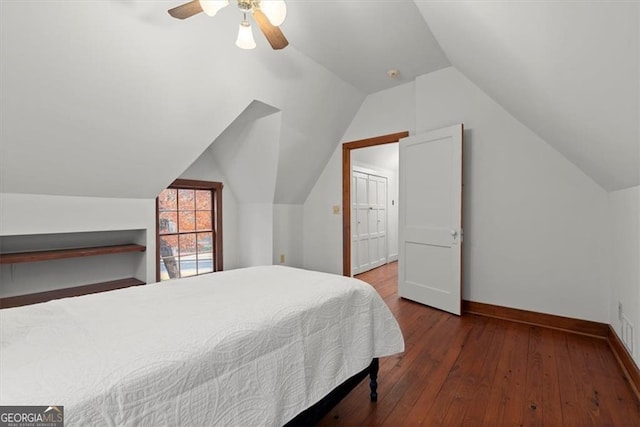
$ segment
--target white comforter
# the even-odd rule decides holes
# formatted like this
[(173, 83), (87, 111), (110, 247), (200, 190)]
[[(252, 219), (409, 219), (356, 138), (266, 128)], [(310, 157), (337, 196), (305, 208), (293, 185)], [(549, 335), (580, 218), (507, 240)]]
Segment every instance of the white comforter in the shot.
[(387, 356), (403, 351), (404, 343), (398, 324), (375, 290), (364, 282), (339, 276), (284, 267), (270, 266), (230, 271), (17, 308), (0, 310), (1, 335), (0, 364), (0, 405), (64, 405), (66, 425), (155, 425), (185, 426), (216, 425), (233, 426), (282, 425), (321, 398), (346, 379), (365, 368), (373, 357)]

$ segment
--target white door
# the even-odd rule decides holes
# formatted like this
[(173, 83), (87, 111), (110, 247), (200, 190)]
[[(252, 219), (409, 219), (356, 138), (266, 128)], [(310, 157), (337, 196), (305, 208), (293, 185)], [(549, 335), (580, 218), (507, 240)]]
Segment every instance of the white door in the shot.
[(374, 268), (386, 264), (387, 256), (386, 239), (387, 235), (386, 230), (387, 179), (381, 176), (369, 175), (369, 189), (368, 193), (369, 201), (369, 224), (370, 268)]
[(352, 175), (352, 259), (352, 274), (359, 274), (384, 264), (387, 260), (387, 233), (386, 228), (387, 178), (362, 172), (354, 171)]
[(357, 274), (369, 270), (369, 250), (368, 233), (369, 227), (368, 223), (369, 219), (368, 208), (368, 175), (366, 174), (354, 171), (352, 177), (352, 242), (352, 274)]
[(400, 296), (459, 315), (461, 311), (462, 169), (462, 150), (463, 124), (432, 131), (400, 140), (399, 257), (398, 283)]

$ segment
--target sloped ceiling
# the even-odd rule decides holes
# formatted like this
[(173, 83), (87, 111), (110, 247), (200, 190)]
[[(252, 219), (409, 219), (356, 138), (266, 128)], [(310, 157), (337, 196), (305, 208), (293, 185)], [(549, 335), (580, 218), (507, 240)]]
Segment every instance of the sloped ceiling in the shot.
[(276, 203), (302, 203), (362, 101), (365, 95), (291, 46), (283, 51), (272, 51), (264, 39), (256, 33), (257, 49), (245, 52), (235, 46), (239, 13), (231, 8), (215, 17), (215, 21), (203, 14), (184, 21), (171, 19), (166, 11), (170, 2), (126, 1), (113, 0), (96, 2), (42, 1), (4, 1), (0, 2), (1, 118), (0, 192), (113, 197), (152, 198), (181, 173), (255, 100), (281, 111)]
[(638, 30), (640, 14), (640, 2), (558, 1), (537, 0), (512, 2), (469, 1), (441, 2), (416, 1), (417, 6), (452, 64), (519, 120), (543, 138), (606, 190), (615, 190), (640, 184), (639, 129), (640, 72), (639, 67), (640, 36)]
[(238, 202), (243, 203), (273, 203), (275, 191), (279, 149), (281, 116), (278, 110), (255, 100), (241, 114), (216, 140), (208, 149), (226, 179), (225, 186), (230, 187)]
[[(294, 1), (290, 2), (286, 26), (287, 34), (297, 48), (329, 69), (344, 80), (364, 92), (369, 94), (412, 81), (418, 76), (450, 66), (449, 62), (412, 0), (344, 0), (338, 1), (314, 0)], [(397, 78), (389, 78), (387, 71), (394, 69), (399, 71)]]
[[(257, 50), (243, 51), (234, 47), (239, 11), (227, 7), (212, 19), (202, 14), (185, 21), (170, 19), (165, 10), (181, 1), (108, 0), (96, 2), (2, 0), (0, 6), (0, 188), (1, 192), (152, 198), (178, 176), (256, 100), (280, 111), (279, 146), (274, 203), (302, 203), (366, 95), (451, 64), (608, 191), (638, 184), (639, 58), (639, 2), (546, 1), (508, 2), (467, 1), (443, 2), (399, 0), (288, 1), (289, 16), (282, 26), (292, 45), (275, 53), (256, 30)], [(398, 67), (401, 79), (391, 81), (383, 72)]]

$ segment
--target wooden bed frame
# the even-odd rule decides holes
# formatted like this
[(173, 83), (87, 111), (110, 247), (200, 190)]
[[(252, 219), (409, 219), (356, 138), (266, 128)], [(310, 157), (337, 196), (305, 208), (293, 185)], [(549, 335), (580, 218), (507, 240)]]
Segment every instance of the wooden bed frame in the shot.
[[(377, 379), (379, 368), (379, 358), (373, 358), (371, 364), (366, 368), (345, 381), (317, 403), (301, 413), (286, 424), (287, 427), (306, 426), (315, 424), (349, 393), (369, 374), (370, 380), (370, 402), (377, 402)], [(0, 309), (24, 306), (65, 298), (105, 292), (133, 286), (145, 285), (145, 283), (138, 280), (125, 279), (112, 281), (42, 292), (16, 296), (0, 298)]]

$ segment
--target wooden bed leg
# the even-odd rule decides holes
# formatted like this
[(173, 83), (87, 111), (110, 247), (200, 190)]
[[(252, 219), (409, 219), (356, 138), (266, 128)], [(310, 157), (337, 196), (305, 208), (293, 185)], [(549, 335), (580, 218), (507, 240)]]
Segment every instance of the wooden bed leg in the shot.
[(377, 377), (379, 369), (379, 359), (374, 357), (371, 363), (369, 368), (370, 380), (370, 387), (371, 391), (370, 398), (372, 402), (377, 402)]

